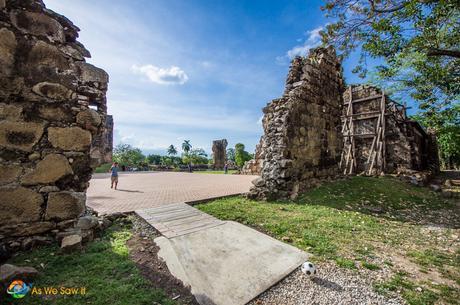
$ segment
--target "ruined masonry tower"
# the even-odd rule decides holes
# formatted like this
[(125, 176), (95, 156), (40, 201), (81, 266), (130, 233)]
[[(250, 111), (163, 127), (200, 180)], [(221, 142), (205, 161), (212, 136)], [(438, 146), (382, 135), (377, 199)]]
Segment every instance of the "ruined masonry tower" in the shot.
[(215, 169), (223, 169), (225, 164), (227, 160), (226, 152), (226, 148), (228, 143), (226, 139), (221, 139), (223, 140), (217, 140), (213, 141), (213, 146), (212, 146), (214, 166)]
[(264, 134), (261, 140), (260, 154), (263, 158), (260, 178), (254, 181), (255, 186), (250, 190), (249, 197), (261, 199), (294, 198), (301, 192), (315, 185), (319, 180), (334, 177), (339, 173), (339, 163), (342, 149), (341, 122), (341, 115), (343, 84), (341, 66), (333, 47), (312, 49), (307, 58), (297, 57), (292, 61), (283, 96), (270, 102), (263, 110), (264, 114), (263, 122)]
[(65, 17), (47, 9), (41, 0), (0, 0), (0, 246), (10, 246), (21, 242), (21, 237), (33, 235), (52, 235), (74, 225), (76, 220), (85, 210), (85, 194), (93, 168), (101, 162), (97, 155), (91, 155), (93, 140), (101, 136), (106, 120), (106, 96), (108, 76), (105, 71), (85, 62), (85, 57), (90, 57), (90, 53), (77, 40), (79, 29)]

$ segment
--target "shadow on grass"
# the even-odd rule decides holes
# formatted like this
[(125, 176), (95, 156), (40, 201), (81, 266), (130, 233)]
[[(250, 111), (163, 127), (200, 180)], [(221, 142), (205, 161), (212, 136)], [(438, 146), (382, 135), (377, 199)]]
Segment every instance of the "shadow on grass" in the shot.
[(454, 200), (441, 198), (440, 193), (436, 193), (425, 187), (414, 186), (398, 179), (389, 177), (352, 177), (342, 180), (325, 184), (301, 195), (294, 203), (301, 205), (319, 205), (347, 211), (352, 211), (387, 219), (416, 224), (450, 228), (460, 228), (460, 216), (459, 205), (455, 204)]

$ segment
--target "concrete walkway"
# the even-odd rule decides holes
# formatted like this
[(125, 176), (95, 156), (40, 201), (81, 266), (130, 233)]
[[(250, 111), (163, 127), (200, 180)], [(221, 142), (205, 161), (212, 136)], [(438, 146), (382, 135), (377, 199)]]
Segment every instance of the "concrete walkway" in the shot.
[(101, 213), (128, 212), (136, 210), (162, 206), (173, 203), (185, 202), (189, 202), (244, 193), (248, 192), (252, 185), (251, 181), (258, 176), (213, 174), (168, 172), (126, 172), (120, 173), (119, 180), (118, 190), (114, 190), (110, 188), (110, 174), (94, 174), (90, 182), (90, 186), (87, 192), (87, 205)]
[(294, 270), (309, 257), (306, 253), (296, 248), (281, 242), (248, 227), (235, 222), (219, 220), (185, 204), (175, 204), (162, 207), (136, 211), (136, 213), (157, 229), (164, 235), (154, 240), (160, 248), (159, 255), (164, 260), (172, 274), (191, 287), (191, 290), (201, 305), (241, 305), (245, 304), (278, 282)]

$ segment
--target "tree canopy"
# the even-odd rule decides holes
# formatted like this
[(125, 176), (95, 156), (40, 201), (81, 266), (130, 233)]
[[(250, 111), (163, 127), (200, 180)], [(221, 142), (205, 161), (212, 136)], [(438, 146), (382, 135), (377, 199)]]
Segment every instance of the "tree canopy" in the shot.
[[(413, 117), (426, 127), (434, 130), (438, 137), (441, 159), (445, 165), (455, 163), (460, 154), (459, 135), (460, 109), (459, 105), (460, 95), (460, 6), (458, 0), (327, 0), (323, 10), (335, 21), (327, 26), (327, 31), (322, 33), (324, 44), (333, 44), (344, 58), (357, 51), (362, 55), (353, 72), (364, 78), (370, 72), (372, 82), (383, 87), (397, 99), (407, 100), (412, 99), (418, 103), (419, 113)], [(378, 63), (373, 71), (368, 70), (369, 58)]]
[(139, 148), (135, 148), (128, 144), (119, 144), (114, 148), (113, 155), (113, 160), (118, 163), (122, 165), (131, 166), (140, 166), (144, 163), (145, 159), (145, 157), (142, 153), (142, 152)]
[(380, 59), (380, 63), (374, 72), (377, 80), (385, 82), (387, 88), (390, 87), (402, 96), (409, 96), (419, 102), (419, 106), (425, 117), (436, 116), (439, 112), (448, 111), (453, 103), (458, 103), (460, 96), (460, 6), (457, 0), (326, 0), (326, 4), (322, 9), (327, 12), (327, 16), (332, 17), (335, 21), (327, 26), (327, 31), (322, 34), (324, 43), (335, 45), (337, 50), (344, 56), (348, 56), (355, 50), (360, 52), (361, 58), (354, 71), (364, 78), (368, 71), (368, 58)]
[(191, 146), (190, 140), (184, 140), (184, 142), (182, 144), (182, 150), (187, 154), (192, 148), (192, 144)]
[(252, 155), (246, 151), (245, 150), (245, 145), (241, 143), (237, 143), (235, 146), (235, 162), (238, 167), (242, 167), (246, 161), (248, 161), (252, 159)]
[(208, 164), (208, 160), (206, 152), (201, 148), (194, 148), (196, 149), (192, 149), (188, 152), (183, 154), (182, 159), (183, 163), (186, 164)]
[(167, 154), (171, 156), (173, 156), (177, 154), (177, 150), (174, 145), (171, 144), (168, 148), (167, 150)]

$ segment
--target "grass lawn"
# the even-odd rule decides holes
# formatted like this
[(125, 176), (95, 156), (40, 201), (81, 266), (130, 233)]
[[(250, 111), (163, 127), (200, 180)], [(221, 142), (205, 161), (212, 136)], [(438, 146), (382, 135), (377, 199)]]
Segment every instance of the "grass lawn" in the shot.
[[(220, 170), (211, 170), (207, 171), (195, 171), (192, 173), (205, 174), (225, 174), (223, 170), (219, 171)], [(237, 172), (237, 170), (228, 170), (228, 174), (233, 174)]]
[[(457, 304), (460, 297), (460, 264), (458, 208), (453, 201), (448, 201), (426, 188), (416, 187), (396, 179), (388, 178), (353, 177), (353, 178), (326, 184), (308, 192), (295, 201), (277, 202), (258, 202), (239, 197), (222, 199), (196, 206), (201, 210), (222, 219), (236, 221), (251, 226), (272, 236), (314, 254), (313, 261), (334, 260), (340, 267), (359, 270), (363, 268), (378, 272), (384, 264), (391, 267), (395, 276), (387, 283), (376, 283), (376, 290), (382, 293), (389, 293), (399, 290), (409, 304), (433, 304), (443, 302), (450, 304)], [(413, 292), (419, 286), (423, 287), (423, 292)], [(413, 268), (409, 270), (403, 270), (408, 266)]]
[(11, 304), (21, 304), (28, 305), (42, 304), (69, 305), (90, 304), (103, 305), (108, 304), (112, 305), (141, 304), (175, 304), (177, 303), (167, 298), (162, 290), (152, 288), (140, 274), (135, 264), (129, 258), (126, 242), (131, 236), (130, 228), (126, 226), (113, 225), (105, 234), (101, 240), (89, 243), (85, 248), (84, 252), (65, 255), (59, 254), (58, 247), (50, 247), (38, 249), (30, 253), (26, 253), (16, 257), (8, 262), (17, 265), (25, 265), (34, 267), (40, 271), (40, 275), (33, 283), (33, 287), (54, 287), (60, 289), (60, 287), (86, 287), (86, 294), (69, 296), (58, 295), (38, 296), (29, 294), (22, 299), (12, 299)]

